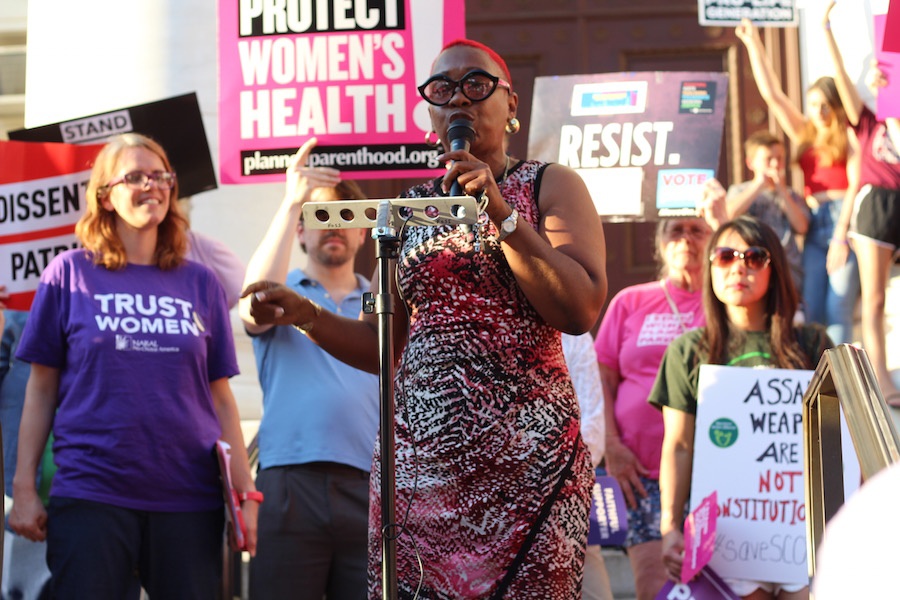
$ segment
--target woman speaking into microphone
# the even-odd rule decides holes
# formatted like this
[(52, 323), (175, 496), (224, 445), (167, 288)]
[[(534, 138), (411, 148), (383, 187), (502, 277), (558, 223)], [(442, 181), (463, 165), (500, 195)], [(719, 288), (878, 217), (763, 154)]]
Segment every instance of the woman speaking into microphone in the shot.
[[(594, 326), (606, 296), (605, 247), (601, 222), (583, 180), (568, 167), (514, 158), (507, 153), (508, 137), (519, 131), (518, 102), (505, 61), (491, 49), (474, 41), (456, 40), (443, 48), (419, 92), (428, 103), (433, 131), (445, 144), (446, 174), (405, 191), (405, 198), (445, 196), (456, 181), (461, 193), (482, 199), (477, 224), (465, 228), (446, 225), (402, 228), (397, 280), (407, 313), (394, 319), (394, 338), (402, 353), (395, 374), (396, 502), (403, 533), (397, 543), (400, 597), (451, 598), (533, 597), (570, 599), (579, 595), (588, 525), (589, 494), (593, 479), (589, 458), (579, 433), (579, 409), (561, 350), (560, 331), (579, 334)], [(280, 284), (259, 281), (243, 291), (257, 322), (299, 326), (319, 345), (345, 362), (372, 372), (378, 372), (377, 315), (364, 315), (357, 321), (330, 314)], [(381, 543), (380, 464), (376, 453), (371, 479), (369, 595), (380, 598)], [(471, 122), (470, 145), (448, 149), (449, 129), (460, 120)]]

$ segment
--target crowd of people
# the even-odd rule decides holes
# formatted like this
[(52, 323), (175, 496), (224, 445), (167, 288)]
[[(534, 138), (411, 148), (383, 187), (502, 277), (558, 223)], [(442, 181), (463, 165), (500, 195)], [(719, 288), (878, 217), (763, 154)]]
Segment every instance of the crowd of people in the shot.
[[(30, 313), (5, 311), (0, 388), (7, 493), (14, 499), (8, 522), (17, 540), (46, 545), (46, 567), (32, 565), (53, 598), (138, 599), (142, 589), (152, 598), (215, 598), (221, 577), (225, 518), (215, 445), (220, 438), (231, 445), (230, 475), (243, 512), (250, 563), (249, 595), (254, 599), (382, 597), (382, 537), (396, 536), (396, 584), (401, 598), (613, 598), (599, 547), (587, 545), (590, 501), (597, 474), (615, 479), (627, 504), (628, 533), (624, 543), (639, 600), (653, 599), (668, 580), (680, 580), (685, 542), (682, 531), (691, 485), (700, 365), (813, 370), (827, 347), (853, 340), (853, 310), (861, 288), (862, 339), (888, 404), (900, 404), (885, 361), (884, 298), (888, 271), (900, 242), (900, 125), (881, 121), (863, 103), (843, 67), (827, 18), (822, 21), (836, 75), (818, 80), (807, 92), (807, 116), (780, 91), (757, 29), (747, 21), (735, 31), (747, 51), (759, 90), (788, 139), (804, 176), (802, 194), (787, 184), (784, 141), (768, 130), (747, 136), (745, 161), (754, 178), (728, 187), (709, 180), (695, 215), (660, 219), (655, 240), (659, 277), (618, 292), (600, 318), (608, 290), (604, 228), (582, 178), (569, 167), (511, 156), (508, 140), (520, 130), (518, 94), (507, 64), (492, 48), (471, 40), (455, 40), (441, 50), (419, 90), (428, 107), (433, 136), (448, 141), (452, 124), (464, 118), (476, 133), (466, 149), (443, 143), (444, 174), (403, 191), (405, 199), (447, 195), (452, 190), (482, 199), (475, 226), (399, 227), (396, 277), (386, 284), (400, 300), (393, 318), (395, 413), (395, 523), (382, 523), (378, 317), (359, 311), (364, 294), (381, 288), (353, 268), (367, 231), (306, 228), (302, 204), (364, 198), (360, 189), (334, 169), (306, 165), (316, 139), (304, 143), (287, 167), (285, 196), (246, 268), (220, 245), (192, 232), (178, 202), (178, 180), (164, 149), (139, 133), (111, 137), (95, 161), (86, 193), (88, 206), (75, 231), (83, 248), (63, 252), (44, 271)], [(235, 305), (253, 345), (263, 396), (258, 473), (253, 477), (229, 380), (238, 371), (228, 309)], [(808, 585), (733, 579), (728, 583), (742, 598), (792, 600), (809, 597)], [(145, 323), (141, 336), (118, 334), (118, 326), (136, 315)], [(295, 243), (306, 257), (303, 269), (289, 270)], [(886, 76), (875, 69), (873, 85), (884, 85)]]

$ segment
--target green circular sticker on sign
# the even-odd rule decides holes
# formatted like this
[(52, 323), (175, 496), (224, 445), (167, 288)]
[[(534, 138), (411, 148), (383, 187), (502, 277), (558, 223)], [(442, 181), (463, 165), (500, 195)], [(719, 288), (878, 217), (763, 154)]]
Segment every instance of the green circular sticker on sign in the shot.
[(727, 418), (719, 418), (710, 425), (709, 432), (710, 439), (715, 446), (722, 448), (726, 448), (732, 446), (736, 441), (738, 437), (738, 428), (735, 422)]

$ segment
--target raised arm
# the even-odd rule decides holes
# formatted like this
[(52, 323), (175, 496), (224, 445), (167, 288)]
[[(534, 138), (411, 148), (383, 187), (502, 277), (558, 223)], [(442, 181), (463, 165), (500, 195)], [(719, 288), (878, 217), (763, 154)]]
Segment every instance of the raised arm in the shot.
[[(367, 316), (362, 320), (342, 317), (323, 310), (314, 303), (284, 285), (288, 271), (292, 249), (297, 240), (296, 233), (303, 203), (309, 200), (316, 187), (332, 187), (340, 183), (340, 173), (335, 169), (305, 167), (307, 159), (316, 142), (314, 138), (304, 144), (288, 165), (286, 192), (265, 236), (249, 262), (239, 306), (240, 315), (249, 333), (261, 333), (277, 325), (296, 326), (324, 350), (351, 366), (372, 373), (378, 373), (378, 351), (377, 316)], [(405, 340), (407, 319), (400, 306), (398, 315), (395, 310), (395, 348), (400, 348)], [(378, 280), (373, 277), (373, 288), (369, 291), (374, 291)]]
[(857, 125), (862, 114), (863, 102), (859, 93), (846, 70), (840, 51), (831, 29), (830, 14), (836, 3), (832, 0), (826, 9), (822, 22), (827, 48), (833, 64), (834, 73), (833, 77), (847, 117), (851, 125)]
[(724, 188), (718, 180), (714, 178), (710, 178), (705, 181), (702, 192), (701, 198), (697, 204), (698, 216), (704, 219), (713, 231), (717, 230), (724, 223), (729, 220), (726, 202), (726, 192)]
[(767, 56), (757, 27), (749, 19), (744, 19), (735, 31), (736, 35), (744, 44), (747, 49), (752, 71), (758, 88), (762, 97), (780, 125), (794, 144), (799, 144), (806, 120), (802, 112), (787, 96), (782, 90), (773, 68)]
[[(285, 281), (289, 268), (291, 253), (297, 241), (296, 235), (302, 204), (309, 200), (314, 189), (318, 187), (332, 187), (340, 182), (340, 174), (337, 170), (326, 168), (312, 168), (306, 166), (307, 159), (316, 142), (316, 138), (312, 138), (305, 143), (291, 159), (288, 165), (285, 194), (265, 235), (249, 261), (244, 278), (244, 287), (254, 282), (267, 281), (281, 283)], [(248, 332), (258, 334), (272, 327), (272, 324), (258, 324), (250, 313), (250, 300), (245, 296), (239, 303), (239, 313)]]
[[(866, 85), (873, 95), (877, 97), (880, 89), (887, 86), (889, 82), (887, 75), (880, 67), (877, 59), (873, 58), (870, 63), (870, 67), (866, 75), (865, 81)], [(885, 122), (888, 136), (895, 149), (900, 149), (900, 119), (897, 117), (886, 117)]]

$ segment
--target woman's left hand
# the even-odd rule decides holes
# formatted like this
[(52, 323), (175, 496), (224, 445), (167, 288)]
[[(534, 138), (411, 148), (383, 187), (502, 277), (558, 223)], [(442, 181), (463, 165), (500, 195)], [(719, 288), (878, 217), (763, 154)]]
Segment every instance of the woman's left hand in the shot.
[(285, 285), (272, 282), (263, 281), (251, 284), (244, 289), (241, 294), (242, 298), (249, 296), (251, 300), (250, 314), (258, 324), (291, 325), (310, 322), (318, 315), (317, 310), (313, 303)]
[(258, 538), (258, 515), (260, 506), (257, 501), (248, 499), (242, 503), (241, 508), (247, 532), (246, 535), (246, 551), (255, 558)]
[(682, 532), (676, 529), (668, 532), (662, 536), (662, 560), (668, 576), (670, 580), (677, 582), (681, 582), (681, 574), (683, 562), (684, 550), (684, 538)]
[(846, 240), (832, 240), (829, 245), (826, 257), (826, 269), (828, 274), (831, 275), (841, 269), (847, 262), (850, 252), (850, 248)]

